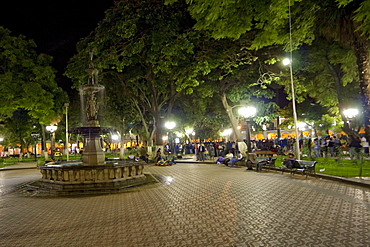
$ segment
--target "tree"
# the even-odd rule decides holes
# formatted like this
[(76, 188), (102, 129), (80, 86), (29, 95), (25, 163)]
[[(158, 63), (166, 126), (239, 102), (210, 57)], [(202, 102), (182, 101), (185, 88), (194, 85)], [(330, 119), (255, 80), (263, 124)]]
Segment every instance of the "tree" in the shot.
[(27, 111), (27, 114), (43, 123), (49, 123), (51, 119), (57, 119), (57, 106), (56, 102), (63, 101), (59, 99), (65, 97), (64, 92), (57, 85), (55, 81), (55, 71), (50, 65), (51, 61), (51, 57), (43, 54), (38, 54), (35, 52), (36, 44), (31, 40), (26, 40), (24, 36), (14, 37), (10, 36), (10, 31), (0, 26), (0, 95), (2, 102), (0, 109), (0, 117), (11, 117), (16, 110), (23, 109)]
[(359, 86), (361, 91), (361, 95), (364, 124), (366, 131), (366, 136), (369, 141), (370, 137), (370, 73), (369, 69), (370, 63), (370, 56), (369, 51), (370, 47), (369, 36), (370, 32), (368, 20), (370, 1), (366, 0), (362, 1), (344, 0), (338, 0), (334, 3), (339, 3), (339, 7), (334, 9), (335, 6), (332, 1), (327, 1), (321, 2), (322, 6), (320, 14), (320, 20), (317, 20), (318, 26), (318, 33), (322, 35), (330, 41), (334, 40), (340, 43), (342, 46), (352, 50), (355, 54), (359, 79)]
[(194, 23), (183, 4), (176, 4), (169, 6), (164, 6), (160, 1), (150, 0), (141, 1), (137, 0), (133, 1), (123, 0), (116, 2), (116, 6), (107, 11), (105, 19), (100, 23), (96, 30), (78, 44), (78, 54), (72, 58), (67, 70), (67, 75), (79, 83), (87, 77), (83, 72), (87, 65), (87, 55), (91, 50), (95, 50), (96, 57), (95, 62), (103, 77), (109, 74), (110, 83), (116, 84), (122, 89), (114, 93), (124, 95), (130, 99), (132, 111), (142, 120), (142, 125), (145, 129), (146, 139), (150, 140), (155, 133), (157, 143), (161, 143), (162, 119), (166, 120), (171, 113), (175, 100), (181, 92), (192, 93), (193, 89), (201, 83), (198, 76), (207, 74), (211, 70), (209, 58), (204, 59), (203, 51), (214, 39), (191, 29)]
[[(291, 29), (292, 41), (292, 48), (298, 48), (302, 43), (311, 44), (313, 40), (325, 38), (331, 41), (337, 41), (343, 46), (353, 49), (356, 59), (363, 109), (364, 123), (368, 140), (370, 136), (370, 72), (367, 68), (370, 64), (370, 57), (369, 52), (370, 44), (368, 38), (370, 31), (370, 25), (368, 21), (370, 1), (366, 0), (361, 1), (345, 0), (310, 1), (281, 1), (277, 0), (263, 1), (222, 1), (216, 2), (209, 0), (200, 1), (186, 1), (189, 5), (189, 10), (197, 22), (194, 27), (198, 30), (209, 30), (216, 38), (229, 37), (238, 38), (246, 32), (255, 32), (255, 37), (252, 42), (251, 48), (256, 49), (271, 45), (282, 44), (289, 48), (289, 29)], [(289, 11), (291, 8), (291, 26), (288, 25)], [(179, 0), (167, 0), (166, 3), (173, 3)]]
[[(44, 54), (37, 54), (35, 50), (36, 44), (31, 40), (26, 40), (25, 36), (12, 37), (10, 31), (0, 26), (0, 97), (2, 100), (0, 107), (0, 120), (10, 123), (17, 120), (13, 119), (17, 114), (15, 113), (21, 112), (26, 115), (35, 122), (43, 124), (49, 124), (54, 121), (58, 121), (58, 116), (62, 111), (64, 102), (67, 102), (67, 95), (57, 85), (55, 81), (55, 72), (51, 65), (51, 57)], [(18, 128), (9, 128), (17, 131), (12, 134), (17, 134), (21, 145), (25, 144), (23, 139), (30, 136), (25, 131), (21, 130)]]

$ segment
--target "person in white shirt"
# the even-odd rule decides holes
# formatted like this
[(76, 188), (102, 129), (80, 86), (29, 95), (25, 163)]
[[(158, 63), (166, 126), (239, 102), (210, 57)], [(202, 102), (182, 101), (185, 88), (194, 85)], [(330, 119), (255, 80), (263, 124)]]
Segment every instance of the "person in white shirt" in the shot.
[(364, 152), (367, 157), (369, 154), (369, 143), (365, 136), (364, 135), (361, 139), (361, 144), (364, 149)]
[(232, 158), (230, 161), (230, 165), (232, 165), (229, 167), (234, 167), (235, 163), (235, 162), (240, 161), (243, 159), (243, 156), (241, 152), (237, 151), (235, 152), (237, 152), (237, 156)]
[(231, 151), (230, 151), (226, 154), (225, 159), (223, 163), (224, 164), (227, 166), (228, 166), (228, 164), (233, 157), (233, 153), (232, 155)]

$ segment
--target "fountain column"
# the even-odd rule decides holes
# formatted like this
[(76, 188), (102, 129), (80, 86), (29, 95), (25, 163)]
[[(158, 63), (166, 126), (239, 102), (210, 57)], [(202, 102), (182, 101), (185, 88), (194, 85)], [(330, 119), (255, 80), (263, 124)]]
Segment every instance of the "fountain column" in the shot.
[(105, 161), (105, 155), (104, 155), (102, 139), (101, 135), (103, 134), (98, 119), (98, 111), (99, 107), (97, 98), (96, 94), (104, 89), (104, 85), (96, 84), (98, 71), (91, 66), (87, 71), (89, 75), (89, 80), (88, 84), (81, 86), (80, 92), (84, 97), (85, 104), (86, 127), (80, 128), (82, 134), (84, 138), (84, 148), (82, 157), (83, 165), (87, 165), (91, 166), (98, 165), (104, 165)]

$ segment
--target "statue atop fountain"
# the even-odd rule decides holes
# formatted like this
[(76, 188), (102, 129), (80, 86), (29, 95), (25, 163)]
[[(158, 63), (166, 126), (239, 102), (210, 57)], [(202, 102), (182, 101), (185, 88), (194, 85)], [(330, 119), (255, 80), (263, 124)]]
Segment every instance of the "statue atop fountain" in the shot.
[(80, 87), (80, 94), (84, 96), (84, 102), (81, 104), (85, 105), (86, 123), (87, 126), (95, 127), (99, 127), (98, 115), (99, 107), (98, 101), (96, 97), (97, 93), (104, 90), (104, 86), (99, 84), (98, 83), (98, 75), (99, 71), (95, 67), (93, 61), (93, 54), (91, 51), (90, 55), (90, 59), (89, 68), (85, 70), (89, 74), (88, 83)]

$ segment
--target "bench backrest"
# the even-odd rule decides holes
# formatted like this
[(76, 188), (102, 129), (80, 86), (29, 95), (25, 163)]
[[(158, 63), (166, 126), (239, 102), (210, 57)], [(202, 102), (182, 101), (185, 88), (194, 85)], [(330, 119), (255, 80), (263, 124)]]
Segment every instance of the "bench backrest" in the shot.
[(294, 164), (294, 167), (308, 168), (315, 167), (315, 166), (317, 162), (318, 161), (312, 161), (300, 160), (296, 160)]

